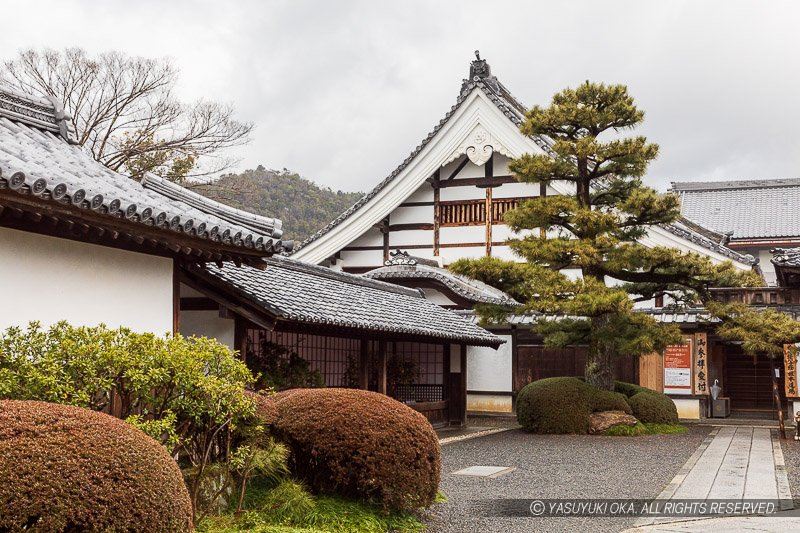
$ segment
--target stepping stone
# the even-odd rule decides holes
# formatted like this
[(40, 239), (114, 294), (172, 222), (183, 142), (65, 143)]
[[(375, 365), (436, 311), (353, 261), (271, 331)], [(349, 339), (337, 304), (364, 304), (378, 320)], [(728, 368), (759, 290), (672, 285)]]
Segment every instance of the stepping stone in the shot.
[(495, 478), (513, 471), (516, 467), (490, 466), (471, 466), (452, 473), (453, 475), (457, 475), (477, 477)]

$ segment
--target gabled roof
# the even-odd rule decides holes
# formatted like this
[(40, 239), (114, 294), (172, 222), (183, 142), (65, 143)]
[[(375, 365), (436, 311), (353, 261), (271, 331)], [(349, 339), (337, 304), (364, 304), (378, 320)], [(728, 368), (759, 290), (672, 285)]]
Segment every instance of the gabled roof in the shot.
[[(299, 259), (306, 260), (306, 254), (301, 251), (327, 235), (353, 217), (356, 213), (365, 208), (402, 174), (443, 129), (474, 92), (478, 91), (483, 95), (517, 128), (523, 123), (527, 109), (497, 78), (491, 74), (491, 69), (486, 61), (479, 58), (471, 62), (469, 78), (463, 80), (460, 92), (455, 104), (433, 129), (400, 165), (388, 176), (356, 203), (298, 246), (295, 250)], [(681, 239), (687, 239), (704, 248), (719, 253), (726, 258), (741, 262), (744, 266), (755, 263), (720, 244), (715, 243), (705, 237), (694, 228), (682, 223), (670, 225), (663, 225), (663, 230)], [(547, 153), (553, 154), (551, 147), (553, 141), (543, 136), (534, 136), (529, 138), (536, 147)]]
[(718, 253), (728, 259), (747, 265), (756, 265), (759, 261), (750, 254), (742, 254), (725, 246), (723, 243), (727, 241), (727, 236), (706, 229), (681, 216), (681, 218), (670, 224), (664, 224), (659, 227), (674, 235), (699, 245), (707, 249)]
[(800, 237), (800, 179), (771, 179), (716, 182), (673, 182), (671, 189), (681, 197), (681, 214), (689, 220), (719, 233), (729, 234), (732, 240)]
[[(477, 89), (487, 96), (492, 103), (510, 120), (518, 127), (524, 119), (526, 109), (497, 78), (491, 75), (490, 68), (484, 59), (471, 62), (470, 77), (463, 80), (460, 92), (456, 102), (432, 130), (392, 172), (353, 205), (324, 227), (308, 238), (297, 247), (296, 251), (319, 239), (352, 215), (373, 198), (398, 176), (429, 143), (462, 105), (470, 94)], [(549, 141), (542, 136), (536, 136), (531, 139), (543, 150), (549, 150)]]
[(502, 339), (425, 299), (419, 291), (286, 258), (276, 256), (265, 259), (266, 269), (258, 269), (247, 266), (237, 267), (227, 263), (221, 268), (211, 264), (205, 268), (193, 267), (188, 271), (204, 280), (222, 282), (239, 297), (260, 306), (265, 313), (279, 320), (304, 324), (361, 330), (375, 334), (399, 335), (485, 346), (500, 346)]
[(245, 217), (235, 210), (150, 175), (141, 183), (105, 167), (73, 143), (68, 119), (59, 104), (19, 94), (0, 86), (0, 194), (5, 194), (11, 200), (17, 195), (45, 205), (66, 206), (101, 217), (162, 231), (165, 236), (178, 233), (195, 240), (217, 243), (250, 255), (264, 255), (283, 250), (281, 240), (281, 224), (279, 220), (251, 215)]
[(362, 274), (363, 277), (391, 282), (414, 280), (433, 280), (439, 283), (460, 297), (474, 304), (479, 303), (503, 305), (520, 305), (514, 299), (502, 291), (477, 280), (456, 274), (446, 269), (426, 264), (422, 260), (409, 255), (408, 253), (398, 251), (393, 253), (386, 265)]

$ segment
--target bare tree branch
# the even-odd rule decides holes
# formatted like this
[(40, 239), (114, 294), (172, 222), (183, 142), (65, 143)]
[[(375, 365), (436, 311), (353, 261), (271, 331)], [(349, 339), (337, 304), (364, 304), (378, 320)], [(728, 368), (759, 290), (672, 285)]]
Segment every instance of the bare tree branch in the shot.
[(230, 168), (237, 161), (224, 155), (225, 150), (248, 143), (253, 124), (236, 121), (233, 106), (202, 100), (189, 104), (178, 101), (173, 94), (179, 73), (169, 60), (129, 57), (120, 52), (110, 52), (91, 57), (79, 47), (62, 50), (24, 50), (14, 59), (5, 61), (0, 69), (0, 80), (22, 92), (40, 96), (52, 96), (64, 102), (65, 110), (71, 117), (77, 140), (97, 161), (114, 170), (126, 172), (138, 180), (148, 171), (179, 182), (190, 178), (218, 173)]

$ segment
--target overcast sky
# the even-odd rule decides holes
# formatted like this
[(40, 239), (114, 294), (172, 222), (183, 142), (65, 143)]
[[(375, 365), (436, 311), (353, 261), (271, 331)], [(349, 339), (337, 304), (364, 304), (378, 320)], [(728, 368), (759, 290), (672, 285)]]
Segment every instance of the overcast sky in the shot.
[(238, 152), (241, 170), (261, 164), (273, 168), (289, 168), (324, 185), (343, 190), (368, 190), (400, 163), (453, 104), (476, 48), (489, 62), (495, 75), (525, 104), (546, 103), (555, 91), (588, 80), (627, 84), (647, 118), (642, 132), (661, 146), (661, 157), (651, 166), (647, 182), (663, 190), (671, 180), (701, 180), (800, 177), (800, 68), (800, 3), (771, 1), (628, 1), (606, 0), (576, 1), (287, 1), (70, 1), (0, 0), (0, 57), (9, 58), (21, 48), (82, 46), (92, 53), (114, 49), (133, 55), (171, 57), (181, 71), (180, 94), (187, 99), (206, 98), (235, 104), (239, 119), (256, 123), (252, 142)]

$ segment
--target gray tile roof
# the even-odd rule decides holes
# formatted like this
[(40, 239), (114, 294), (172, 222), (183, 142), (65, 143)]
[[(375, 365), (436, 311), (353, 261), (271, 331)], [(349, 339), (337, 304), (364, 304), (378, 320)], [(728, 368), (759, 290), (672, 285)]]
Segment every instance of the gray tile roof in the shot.
[(370, 332), (424, 337), (473, 345), (497, 346), (503, 342), (500, 338), (427, 300), (416, 290), (341, 272), (283, 257), (265, 258), (267, 267), (262, 270), (247, 266), (237, 267), (227, 263), (221, 268), (212, 264), (206, 265), (205, 271), (193, 270), (202, 274), (206, 273), (228, 284), (235, 292), (261, 307), (270, 315), (289, 321), (363, 330)]
[(777, 248), (770, 251), (773, 253), (772, 263), (777, 266), (796, 267), (800, 267), (800, 248), (790, 248), (786, 249), (782, 248)]
[[(170, 192), (165, 187), (146, 186), (104, 166), (71, 142), (66, 120), (56, 104), (20, 95), (0, 86), (0, 187), (24, 195), (34, 195), (44, 200), (66, 203), (104, 215), (126, 219), (133, 222), (188, 234), (213, 241), (267, 253), (283, 250), (280, 239), (280, 221), (257, 216), (261, 226), (234, 218), (221, 205), (170, 183)], [(176, 195), (176, 189), (180, 189), (183, 199)], [(158, 178), (152, 177), (150, 183), (158, 183)]]
[[(523, 123), (528, 108), (517, 99), (496, 77), (492, 76), (488, 65), (485, 60), (472, 61), (470, 70), (471, 78), (463, 80), (460, 92), (456, 102), (434, 128), (397, 168), (357, 202), (294, 249), (297, 251), (312, 242), (322, 237), (356, 212), (374, 197), (401, 173), (442, 128), (475, 88), (480, 89), (517, 127)], [(682, 226), (664, 225), (663, 227), (674, 234), (691, 240), (709, 249), (722, 253), (732, 259), (738, 260), (740, 255), (727, 248), (695, 235), (695, 230)], [(531, 138), (542, 150), (551, 155), (555, 155), (551, 147), (553, 141), (545, 136), (538, 135)]]
[(672, 189), (681, 197), (681, 213), (689, 220), (719, 233), (731, 233), (731, 239), (746, 239), (792, 237), (800, 237), (800, 179), (772, 179), (717, 182), (673, 182)]
[[(679, 309), (666, 308), (652, 308), (638, 309), (637, 312), (645, 313), (650, 315), (659, 322), (665, 323), (688, 324), (713, 323), (719, 320), (711, 317), (706, 310), (701, 308)], [(575, 319), (580, 319), (582, 317), (547, 314), (526, 313), (522, 314), (509, 314), (504, 325), (523, 326), (528, 326), (536, 324), (540, 320), (554, 321), (566, 318)], [(479, 324), (480, 318), (473, 310), (455, 311), (475, 324)]]
[(722, 243), (726, 237), (707, 230), (701, 227), (682, 216), (680, 219), (670, 224), (664, 224), (660, 226), (667, 231), (682, 238), (695, 243), (707, 249), (715, 251), (728, 258), (744, 264), (756, 265), (758, 260), (750, 254), (742, 254), (729, 248)]
[(371, 279), (388, 281), (411, 280), (435, 280), (470, 302), (503, 305), (520, 305), (515, 300), (502, 291), (479, 281), (453, 273), (446, 269), (424, 264), (406, 253), (398, 251), (394, 253), (385, 266), (367, 272), (361, 275)]

